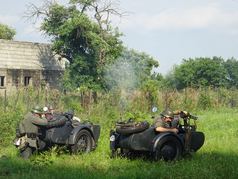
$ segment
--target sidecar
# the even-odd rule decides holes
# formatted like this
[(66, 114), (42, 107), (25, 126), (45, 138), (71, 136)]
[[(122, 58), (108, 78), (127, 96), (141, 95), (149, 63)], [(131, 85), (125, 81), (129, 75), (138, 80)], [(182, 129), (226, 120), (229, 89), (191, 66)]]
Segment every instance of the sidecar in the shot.
[(21, 133), (17, 135), (19, 136), (15, 139), (14, 145), (20, 150), (20, 156), (26, 159), (31, 156), (33, 152), (38, 151), (44, 151), (51, 147), (55, 145), (62, 146), (66, 146), (73, 154), (80, 153), (87, 153), (95, 149), (100, 135), (100, 126), (93, 124), (89, 122), (81, 122), (74, 120), (73, 116), (69, 117), (64, 115), (57, 116), (46, 126), (37, 125), (38, 129), (38, 134), (25, 133)]
[(110, 146), (112, 157), (116, 156), (118, 154), (125, 156), (129, 156), (135, 154), (144, 154), (149, 156), (156, 160), (162, 159), (166, 161), (178, 160), (179, 159), (186, 154), (193, 152), (195, 152), (201, 148), (204, 142), (205, 138), (204, 133), (196, 131), (196, 127), (191, 125), (181, 125), (179, 128), (179, 133), (177, 134), (169, 132), (165, 132), (159, 133), (155, 131), (155, 127), (149, 126), (149, 122), (143, 121), (145, 122), (133, 123), (128, 122), (124, 123), (116, 123), (116, 130), (111, 130), (110, 135)]

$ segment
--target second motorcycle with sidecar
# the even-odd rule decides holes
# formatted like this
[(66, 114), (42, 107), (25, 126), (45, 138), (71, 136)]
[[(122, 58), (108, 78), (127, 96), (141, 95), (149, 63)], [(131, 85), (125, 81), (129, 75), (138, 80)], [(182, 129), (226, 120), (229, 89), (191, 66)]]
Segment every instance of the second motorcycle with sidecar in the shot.
[[(182, 112), (179, 116), (174, 116), (183, 121), (179, 126), (179, 131), (177, 134), (170, 132), (156, 132), (155, 128), (154, 126), (150, 126), (148, 122), (144, 121), (140, 122), (133, 122), (133, 119), (126, 122), (117, 122), (115, 129), (110, 131), (110, 144), (111, 154), (113, 158), (117, 155), (128, 156), (135, 154), (144, 154), (148, 155), (154, 159), (154, 160), (158, 160), (162, 159), (166, 161), (178, 160), (185, 155), (195, 152), (201, 148), (204, 143), (205, 137), (204, 133), (196, 130), (196, 123), (197, 117), (190, 114), (186, 112)], [(191, 124), (191, 120), (195, 121)]]

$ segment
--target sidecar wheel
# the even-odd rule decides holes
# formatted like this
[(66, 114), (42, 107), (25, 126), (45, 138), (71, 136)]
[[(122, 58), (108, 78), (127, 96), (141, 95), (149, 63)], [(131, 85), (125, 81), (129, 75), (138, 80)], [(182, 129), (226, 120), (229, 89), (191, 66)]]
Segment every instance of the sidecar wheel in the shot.
[(161, 159), (167, 161), (171, 161), (180, 159), (182, 154), (182, 145), (180, 141), (176, 138), (173, 136), (168, 136), (159, 141), (159, 142), (156, 147), (155, 156), (155, 160), (159, 160)]
[(71, 150), (73, 154), (82, 153), (87, 153), (91, 151), (92, 149), (93, 140), (91, 135), (89, 131), (83, 129), (83, 130), (80, 131), (77, 136), (76, 142), (71, 148)]
[(25, 149), (20, 151), (20, 156), (24, 159), (29, 159), (30, 157), (33, 153), (33, 149), (30, 147), (26, 147)]

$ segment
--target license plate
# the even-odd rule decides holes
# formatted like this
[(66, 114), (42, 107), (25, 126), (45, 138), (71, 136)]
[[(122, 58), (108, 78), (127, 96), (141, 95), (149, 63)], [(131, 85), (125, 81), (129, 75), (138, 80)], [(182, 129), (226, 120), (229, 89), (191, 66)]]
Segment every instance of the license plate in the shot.
[(111, 143), (112, 142), (115, 141), (115, 135), (111, 135), (110, 138)]

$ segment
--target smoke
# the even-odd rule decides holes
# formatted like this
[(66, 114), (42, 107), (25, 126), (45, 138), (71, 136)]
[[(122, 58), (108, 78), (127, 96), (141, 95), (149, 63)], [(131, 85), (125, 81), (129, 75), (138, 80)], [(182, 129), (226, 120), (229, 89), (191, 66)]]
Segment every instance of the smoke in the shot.
[(105, 77), (108, 88), (114, 91), (116, 91), (120, 93), (120, 97), (119, 101), (120, 105), (122, 111), (124, 111), (127, 106), (129, 102), (129, 97), (132, 92), (132, 91), (136, 89), (138, 85), (138, 79), (136, 75), (135, 69), (135, 65), (126, 59), (124, 58), (118, 58), (114, 63), (108, 66), (104, 77)]
[(105, 75), (106, 83), (110, 90), (111, 89), (116, 89), (128, 91), (129, 90), (135, 89), (138, 83), (135, 71), (134, 70), (133, 64), (129, 63), (126, 59), (122, 58), (118, 58), (116, 61), (116, 62), (109, 66), (107, 66), (107, 69)]

